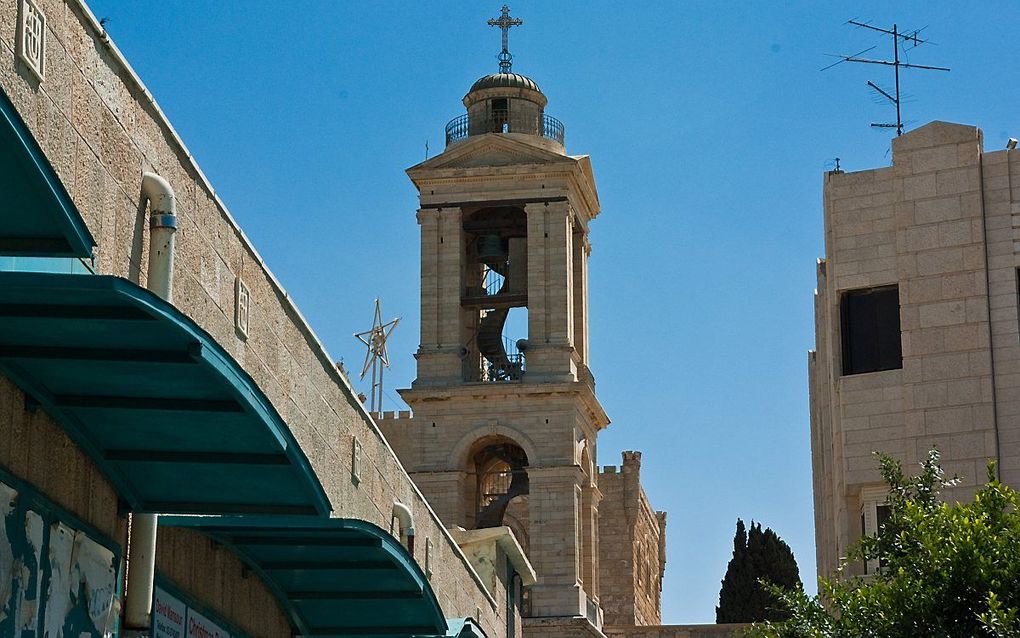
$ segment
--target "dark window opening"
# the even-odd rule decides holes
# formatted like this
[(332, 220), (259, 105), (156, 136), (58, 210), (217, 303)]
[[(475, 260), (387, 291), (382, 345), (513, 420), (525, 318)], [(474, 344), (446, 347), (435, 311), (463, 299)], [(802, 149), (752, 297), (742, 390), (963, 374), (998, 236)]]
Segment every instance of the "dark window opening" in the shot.
[[(883, 534), (883, 529), (890, 517), (890, 506), (882, 504), (884, 505), (876, 505), (876, 529), (879, 535)], [(879, 570), (883, 569), (886, 565), (886, 561), (884, 557), (880, 557), (879, 562)], [(883, 555), (888, 548), (882, 547)]]
[(847, 292), (843, 294), (841, 309), (842, 320), (843, 374), (848, 375), (902, 368), (902, 360), (898, 285)]
[(509, 102), (508, 98), (497, 98), (490, 101), (490, 106), (493, 125), (493, 132), (509, 132)]

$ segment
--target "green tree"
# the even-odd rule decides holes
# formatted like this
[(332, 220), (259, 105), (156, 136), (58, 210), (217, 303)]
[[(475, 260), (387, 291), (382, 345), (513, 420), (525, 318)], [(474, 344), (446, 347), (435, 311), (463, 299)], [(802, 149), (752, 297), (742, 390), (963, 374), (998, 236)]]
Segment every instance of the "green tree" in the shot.
[(718, 623), (751, 622), (765, 620), (780, 620), (786, 617), (785, 609), (779, 606), (770, 586), (789, 588), (800, 587), (799, 573), (794, 556), (788, 545), (768, 527), (763, 531), (760, 523), (756, 524), (752, 521), (750, 529), (745, 531), (744, 521), (737, 519), (733, 553), (722, 583), (716, 617)]
[[(995, 479), (994, 463), (988, 466), (988, 481), (971, 502), (950, 505), (940, 500), (941, 489), (957, 484), (957, 478), (946, 479), (937, 449), (930, 450), (917, 476), (905, 477), (900, 462), (879, 454), (882, 476), (889, 486), (889, 519), (876, 534), (864, 537), (840, 567), (835, 578), (819, 580), (819, 596), (809, 597), (799, 588), (776, 591), (790, 616), (784, 621), (763, 623), (752, 628), (747, 635), (768, 638), (877, 638), (960, 637), (993, 636), (1002, 638), (1020, 636), (1020, 518), (1018, 493)], [(861, 560), (881, 561), (879, 573), (866, 577), (848, 576), (848, 565)]]

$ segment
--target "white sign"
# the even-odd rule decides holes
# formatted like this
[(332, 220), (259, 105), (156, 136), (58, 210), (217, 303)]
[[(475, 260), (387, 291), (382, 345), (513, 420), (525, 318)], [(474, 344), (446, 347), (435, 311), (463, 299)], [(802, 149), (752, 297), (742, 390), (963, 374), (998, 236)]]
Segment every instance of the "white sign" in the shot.
[(185, 638), (187, 608), (184, 603), (156, 586), (154, 596), (152, 614), (153, 638)]
[(189, 608), (188, 611), (186, 638), (230, 638), (230, 634), (220, 626), (203, 616), (196, 611)]

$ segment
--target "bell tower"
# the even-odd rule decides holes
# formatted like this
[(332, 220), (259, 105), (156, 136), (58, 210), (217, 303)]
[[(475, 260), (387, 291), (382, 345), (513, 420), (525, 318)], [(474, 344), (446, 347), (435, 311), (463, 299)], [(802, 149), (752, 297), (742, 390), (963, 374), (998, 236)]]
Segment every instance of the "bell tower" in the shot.
[(597, 433), (610, 422), (595, 395), (588, 355), (588, 291), (589, 227), (600, 209), (589, 157), (566, 154), (563, 125), (545, 112), (547, 98), (532, 79), (511, 72), (504, 44), (505, 69), (475, 81), (462, 101), (467, 111), (446, 124), (446, 151), (406, 171), (421, 195), (417, 219), (421, 232), (421, 320), (416, 380), (400, 394), (412, 409), (413, 418), (379, 415), (382, 428), (408, 471), (447, 525), (472, 529), (508, 525), (535, 568), (538, 580), (525, 595), (524, 617), (584, 617), (600, 628), (598, 545)]

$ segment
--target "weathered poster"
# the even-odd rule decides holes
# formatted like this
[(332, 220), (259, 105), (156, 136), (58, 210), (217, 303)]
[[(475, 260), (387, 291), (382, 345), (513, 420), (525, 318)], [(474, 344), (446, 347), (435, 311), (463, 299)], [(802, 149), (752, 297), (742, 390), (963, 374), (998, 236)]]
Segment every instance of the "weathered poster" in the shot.
[(44, 620), (43, 638), (64, 638), (63, 625), (72, 605), (70, 586), (70, 571), (75, 531), (61, 523), (54, 523), (50, 529), (48, 558), (50, 569), (50, 576), (46, 594), (46, 602)]
[(14, 602), (15, 561), (13, 543), (9, 529), (14, 530), (15, 523), (15, 509), (17, 498), (17, 491), (6, 484), (0, 483), (0, 627), (10, 626), (5, 622), (14, 612)]
[(116, 598), (117, 580), (117, 571), (113, 552), (94, 541), (79, 530), (75, 535), (72, 559), (71, 581), (71, 592), (77, 606), (83, 606), (87, 613), (88, 622), (95, 635), (108, 638), (113, 635), (119, 610)]
[(220, 626), (193, 609), (189, 609), (187, 620), (187, 633), (185, 638), (230, 638), (230, 634)]
[(187, 607), (184, 603), (157, 586), (154, 592), (152, 615), (152, 622), (153, 638), (185, 638)]
[(42, 590), (42, 554), (45, 524), (41, 515), (28, 509), (25, 513), (25, 536), (27, 545), (17, 564), (19, 572), (19, 588), (17, 615), (17, 628), (22, 632), (30, 632), (33, 636), (37, 630)]

